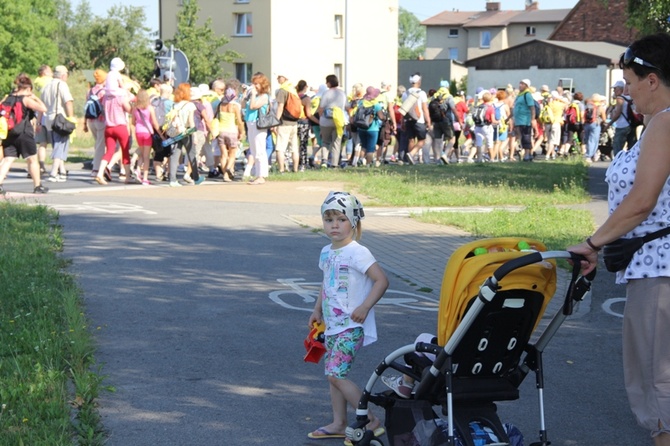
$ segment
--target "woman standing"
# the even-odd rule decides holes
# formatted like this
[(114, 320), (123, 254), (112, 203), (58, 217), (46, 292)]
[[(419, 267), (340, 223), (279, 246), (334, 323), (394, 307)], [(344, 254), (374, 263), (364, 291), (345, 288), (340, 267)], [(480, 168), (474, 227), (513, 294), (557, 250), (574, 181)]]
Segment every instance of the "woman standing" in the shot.
[(382, 116), (383, 105), (378, 99), (380, 94), (380, 90), (370, 85), (365, 91), (364, 96), (358, 100), (355, 110), (362, 108), (372, 109), (372, 121), (368, 129), (358, 128), (357, 133), (361, 149), (365, 153), (366, 167), (372, 167), (374, 162), (374, 158), (376, 150), (376, 145), (382, 124), (381, 114)]
[(244, 127), (241, 115), (241, 108), (239, 103), (235, 100), (237, 97), (237, 92), (234, 88), (228, 87), (225, 91), (224, 95), (220, 102), (216, 118), (219, 122), (219, 128), (218, 143), (221, 150), (221, 157), (220, 166), (223, 173), (223, 182), (231, 182), (234, 178), (234, 171), (237, 152), (240, 142), (244, 137)]
[(35, 118), (37, 113), (44, 113), (48, 110), (45, 105), (32, 91), (33, 84), (31, 80), (25, 73), (21, 73), (15, 80), (16, 89), (7, 97), (6, 101), (10, 101), (17, 106), (20, 101), (24, 118), (16, 124), (14, 128), (8, 132), (6, 137), (2, 142), (2, 149), (4, 157), (0, 163), (0, 195), (5, 195), (6, 192), (2, 186), (12, 164), (20, 156), (27, 160), (29, 173), (34, 183), (34, 193), (39, 194), (47, 193), (49, 189), (41, 185), (40, 168), (37, 153), (37, 148), (33, 126), (31, 120)]
[(152, 147), (153, 134), (159, 131), (159, 127), (153, 106), (150, 103), (150, 98), (147, 90), (141, 89), (138, 93), (136, 99), (135, 106), (132, 113), (132, 121), (135, 131), (135, 139), (138, 145), (140, 154), (136, 176), (141, 181), (142, 185), (150, 185), (148, 178), (149, 169), (151, 160), (150, 156)]
[(105, 125), (104, 138), (105, 136), (105, 152), (101, 161), (95, 181), (101, 185), (107, 185), (108, 183), (104, 176), (105, 170), (112, 160), (116, 152), (117, 142), (121, 148), (122, 164), (127, 174), (125, 183), (129, 184), (133, 182), (130, 167), (130, 138), (127, 115), (132, 110), (130, 102), (130, 94), (126, 89), (116, 90), (113, 96), (105, 88), (105, 94), (103, 102), (104, 107)]
[[(177, 179), (177, 171), (182, 150), (185, 150), (191, 169), (192, 180), (196, 186), (205, 181), (205, 177), (199, 175), (195, 151), (193, 149), (193, 142), (192, 135), (188, 135), (177, 142), (169, 158), (169, 182), (170, 187), (180, 187), (181, 185)], [(175, 89), (173, 110), (177, 113), (187, 129), (191, 129), (195, 127), (195, 120), (194, 116), (196, 108), (195, 104), (191, 100), (191, 88), (189, 83), (182, 83)]]
[[(91, 176), (94, 177), (97, 175), (102, 158), (105, 152), (105, 139), (104, 135), (105, 127), (105, 119), (103, 113), (99, 117), (92, 119), (84, 119), (84, 133), (90, 130), (94, 140), (94, 154), (92, 171)], [(88, 93), (88, 98), (95, 96), (101, 104), (105, 93), (105, 83), (107, 75), (106, 71), (100, 69), (96, 69), (93, 74), (95, 81), (95, 85), (91, 87)]]
[(267, 77), (261, 73), (255, 73), (251, 80), (253, 84), (248, 90), (243, 100), (242, 105), (245, 110), (245, 121), (247, 124), (248, 137), (253, 164), (254, 174), (255, 179), (249, 182), (250, 185), (259, 185), (265, 183), (269, 174), (269, 169), (266, 148), (267, 129), (257, 129), (256, 122), (259, 112), (266, 114), (270, 105), (270, 83)]
[(310, 130), (310, 122), (319, 121), (313, 117), (311, 107), (311, 99), (307, 94), (309, 88), (305, 80), (300, 80), (295, 88), (301, 101), (302, 109), (301, 117), (298, 121), (298, 128), (297, 128), (299, 143), (299, 171), (304, 171), (308, 163), (308, 146)]
[(585, 159), (587, 163), (591, 163), (597, 161), (596, 154), (599, 145), (601, 130), (601, 123), (606, 121), (605, 107), (603, 105), (605, 98), (596, 93), (586, 100), (586, 104), (584, 114), (584, 139), (586, 146), (586, 152)]
[[(595, 268), (601, 247), (620, 238), (640, 237), (670, 226), (670, 71), (670, 59), (666, 56), (670, 50), (670, 34), (661, 33), (644, 37), (635, 42), (622, 54), (619, 64), (631, 96), (639, 112), (645, 115), (646, 129), (637, 143), (626, 152), (619, 152), (609, 167), (605, 178), (609, 186), (608, 196), (610, 215), (603, 225), (583, 243), (567, 249), (586, 257), (586, 261), (582, 262), (583, 272), (587, 273)], [(670, 235), (648, 242), (634, 254), (628, 266), (615, 274), (617, 283), (626, 284), (627, 299), (624, 312), (623, 331), (623, 361), (625, 384), (630, 406), (640, 425), (650, 431), (655, 446), (670, 446), (670, 295)]]

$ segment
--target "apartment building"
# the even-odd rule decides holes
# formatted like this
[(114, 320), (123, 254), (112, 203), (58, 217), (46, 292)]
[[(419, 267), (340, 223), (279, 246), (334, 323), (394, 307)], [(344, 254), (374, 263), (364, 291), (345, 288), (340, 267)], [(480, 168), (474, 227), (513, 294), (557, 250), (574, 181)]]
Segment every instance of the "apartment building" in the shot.
[(537, 39), (547, 39), (570, 12), (570, 9), (540, 10), (538, 2), (529, 2), (525, 10), (501, 10), (501, 2), (487, 1), (484, 11), (444, 11), (422, 22), (426, 27), (426, 60), (445, 59), (464, 61), (490, 54)]
[[(383, 81), (394, 82), (397, 78), (398, 0), (216, 0), (198, 0), (202, 22), (211, 17), (213, 31), (231, 38), (227, 48), (243, 54), (240, 59), (223, 67), (226, 72), (247, 83), (254, 72), (263, 72), (271, 79), (275, 88), (277, 75), (283, 74), (295, 83), (302, 78), (315, 87), (325, 82), (326, 75), (337, 74), (343, 88), (349, 89), (355, 82), (378, 86)], [(160, 38), (167, 39), (173, 38), (177, 27), (177, 13), (184, 0), (159, 0)]]

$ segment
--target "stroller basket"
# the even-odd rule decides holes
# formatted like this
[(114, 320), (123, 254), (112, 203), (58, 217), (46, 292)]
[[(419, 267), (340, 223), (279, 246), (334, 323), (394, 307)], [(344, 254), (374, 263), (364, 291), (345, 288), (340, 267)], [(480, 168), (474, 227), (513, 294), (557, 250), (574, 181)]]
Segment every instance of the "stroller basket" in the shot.
[[(366, 430), (368, 401), (385, 408), (388, 437), (391, 445), (425, 446), (448, 445), (476, 446), (485, 444), (516, 445), (519, 437), (500, 422), (495, 402), (519, 399), (519, 386), (530, 371), (535, 372), (540, 408), (540, 440), (531, 446), (545, 446), (549, 444), (544, 423), (543, 380), (542, 353), (548, 342), (571, 312), (573, 303), (581, 301), (589, 290), (591, 277), (579, 277), (580, 256), (564, 251), (548, 251), (540, 241), (515, 238), (497, 238), (468, 243), (454, 252), (447, 265), (442, 284), (436, 343), (417, 342), (400, 348), (390, 354), (379, 364), (366, 385), (358, 405), (356, 422), (347, 429), (347, 435), (355, 445), (379, 445), (384, 444)], [(556, 262), (558, 258), (571, 259), (574, 266), (564, 305), (532, 345), (530, 339), (556, 290)], [(375, 383), (389, 367), (416, 381), (411, 399), (401, 400), (391, 391), (373, 395), (372, 390)], [(433, 406), (441, 406), (445, 421), (434, 412)], [(533, 250), (518, 251), (519, 246), (532, 246)], [(426, 354), (434, 355), (434, 362), (427, 359)]]

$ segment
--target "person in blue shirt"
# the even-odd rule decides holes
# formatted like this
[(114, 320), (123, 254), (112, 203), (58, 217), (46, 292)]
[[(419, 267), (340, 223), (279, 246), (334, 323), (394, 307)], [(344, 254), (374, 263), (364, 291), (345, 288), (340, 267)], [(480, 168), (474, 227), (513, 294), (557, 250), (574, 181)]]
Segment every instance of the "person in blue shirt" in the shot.
[(523, 161), (532, 161), (532, 133), (537, 124), (535, 113), (535, 104), (530, 89), (531, 83), (529, 79), (522, 79), (519, 83), (519, 93), (515, 100), (512, 115), (514, 130), (519, 141), (523, 152)]

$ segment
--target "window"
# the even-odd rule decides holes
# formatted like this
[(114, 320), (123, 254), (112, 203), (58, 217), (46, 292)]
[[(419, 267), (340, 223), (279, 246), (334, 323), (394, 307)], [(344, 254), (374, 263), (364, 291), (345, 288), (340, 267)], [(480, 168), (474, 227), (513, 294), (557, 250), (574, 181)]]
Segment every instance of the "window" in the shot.
[(337, 38), (342, 38), (343, 36), (343, 16), (341, 15), (335, 15), (334, 18), (334, 36)]
[(458, 48), (450, 48), (448, 49), (449, 53), (449, 59), (454, 60), (458, 60)]
[(333, 73), (338, 79), (340, 83), (341, 86), (343, 82), (343, 65), (341, 64), (334, 64), (334, 73)]
[(252, 63), (235, 63), (235, 77), (242, 83), (249, 83), (253, 75), (252, 67)]
[(534, 26), (527, 26), (526, 29), (526, 35), (529, 36), (535, 36), (536, 34), (536, 30)]
[(450, 29), (449, 28), (449, 33), (448, 37), (451, 38), (458, 38), (459, 34), (459, 30), (454, 28)]
[(239, 36), (249, 36), (253, 34), (252, 29), (252, 13), (238, 13), (234, 14), (235, 20), (235, 30), (234, 35)]
[(491, 35), (490, 31), (481, 31), (480, 34), (480, 48), (490, 48), (491, 40)]

